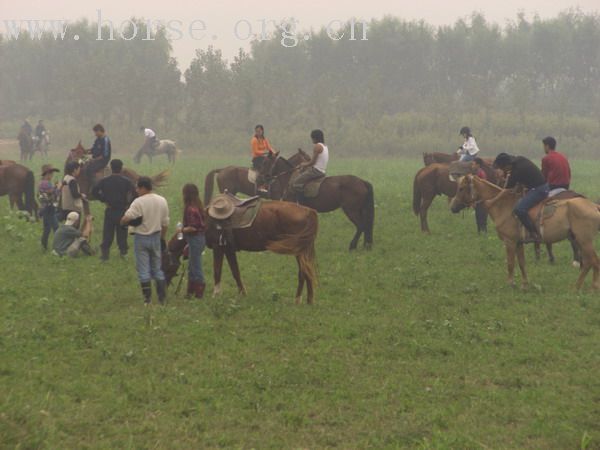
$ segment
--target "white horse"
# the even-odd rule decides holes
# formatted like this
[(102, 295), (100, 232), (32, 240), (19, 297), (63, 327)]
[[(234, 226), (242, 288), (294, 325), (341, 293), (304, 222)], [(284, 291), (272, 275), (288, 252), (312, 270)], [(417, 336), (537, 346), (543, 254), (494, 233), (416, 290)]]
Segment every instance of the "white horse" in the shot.
[(165, 139), (159, 141), (159, 145), (154, 149), (150, 148), (150, 146), (145, 143), (138, 151), (135, 155), (133, 159), (135, 163), (140, 163), (143, 156), (146, 155), (149, 159), (152, 163), (152, 158), (157, 155), (166, 154), (170, 163), (175, 163), (177, 155), (180, 151), (176, 146), (175, 141)]

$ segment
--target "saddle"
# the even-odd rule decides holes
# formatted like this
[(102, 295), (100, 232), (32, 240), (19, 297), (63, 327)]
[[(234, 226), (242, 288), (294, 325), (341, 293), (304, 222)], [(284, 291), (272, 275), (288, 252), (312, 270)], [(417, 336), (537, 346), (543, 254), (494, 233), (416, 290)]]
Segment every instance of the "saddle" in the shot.
[(547, 198), (534, 207), (529, 211), (529, 215), (532, 221), (538, 228), (541, 232), (545, 221), (551, 218), (563, 201), (575, 198), (585, 198), (583, 195), (571, 190), (562, 190), (552, 195), (552, 191)]
[[(303, 187), (303, 194), (304, 198), (314, 198), (318, 197), (319, 193), (320, 187), (323, 182), (327, 177), (323, 175), (322, 177), (308, 181)], [(295, 180), (300, 174), (299, 172), (298, 175), (291, 177), (289, 184), (291, 186), (294, 184)]]
[(225, 191), (225, 193), (218, 195), (212, 199), (208, 207), (208, 213), (209, 217), (216, 221), (220, 228), (227, 229), (238, 229), (251, 227), (259, 211), (263, 201), (258, 195), (247, 199), (241, 199)]
[(455, 161), (450, 163), (448, 168), (449, 174), (449, 179), (452, 181), (457, 181), (461, 177), (473, 173), (472, 166), (470, 162), (465, 162)]

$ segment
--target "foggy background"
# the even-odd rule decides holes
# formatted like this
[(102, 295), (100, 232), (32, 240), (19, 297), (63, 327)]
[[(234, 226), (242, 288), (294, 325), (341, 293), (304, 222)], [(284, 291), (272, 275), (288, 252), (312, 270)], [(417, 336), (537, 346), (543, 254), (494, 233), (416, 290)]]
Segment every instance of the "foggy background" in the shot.
[[(0, 22), (9, 19), (69, 19), (69, 32), (81, 36), (76, 42), (69, 33), (64, 41), (48, 35), (39, 41), (22, 34), (18, 40), (0, 40), (0, 138), (13, 140), (23, 119), (45, 119), (53, 137), (53, 151), (69, 150), (81, 138), (88, 147), (92, 140), (90, 126), (97, 122), (105, 123), (117, 152), (132, 153), (142, 142), (137, 130), (141, 124), (156, 129), (160, 137), (175, 139), (186, 154), (219, 152), (238, 156), (248, 154), (248, 141), (255, 123), (263, 123), (273, 145), (285, 154), (309, 144), (309, 130), (323, 127), (332, 150), (343, 156), (417, 156), (424, 151), (454, 151), (460, 143), (458, 128), (469, 124), (486, 156), (503, 151), (538, 155), (541, 138), (549, 134), (558, 138), (560, 149), (575, 157), (596, 157), (600, 133), (600, 19), (595, 1), (561, 2), (528, 1), (525, 8), (518, 1), (492, 2), (464, 1), (441, 5), (430, 0), (416, 3), (368, 2), (357, 5), (340, 2), (268, 2), (240, 4), (229, 1), (211, 5), (185, 1), (163, 3), (66, 1), (60, 4), (4, 3), (0, 6)], [(185, 25), (196, 18), (206, 22), (208, 38), (198, 42), (187, 37), (170, 43), (161, 33), (152, 41), (134, 40), (96, 41), (96, 9), (102, 9), (102, 17), (116, 23), (134, 16), (139, 22), (139, 36), (145, 33), (143, 19), (181, 20)], [(302, 36), (310, 32), (310, 38), (293, 48), (283, 48), (278, 39), (251, 43), (235, 39), (232, 24), (243, 18), (256, 25), (261, 18), (278, 20), (288, 17), (297, 18)], [(332, 40), (321, 28), (333, 19), (361, 18), (368, 22), (367, 41)]]

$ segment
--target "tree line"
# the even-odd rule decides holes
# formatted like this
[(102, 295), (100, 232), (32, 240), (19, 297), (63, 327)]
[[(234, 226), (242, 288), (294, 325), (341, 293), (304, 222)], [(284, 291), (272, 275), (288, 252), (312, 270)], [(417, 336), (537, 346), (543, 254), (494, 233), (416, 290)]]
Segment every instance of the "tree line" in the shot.
[[(558, 134), (582, 155), (588, 155), (588, 148), (600, 135), (600, 16), (570, 9), (551, 19), (519, 17), (503, 26), (488, 21), (479, 13), (450, 25), (435, 27), (423, 21), (407, 21), (391, 16), (369, 22), (367, 40), (332, 39), (325, 29), (312, 31), (309, 39), (285, 49), (278, 39), (255, 41), (247, 52), (242, 50), (228, 61), (217, 48), (198, 49), (189, 67), (181, 72), (164, 29), (156, 31), (154, 40), (130, 40), (96, 41), (97, 24), (82, 21), (69, 27), (80, 35), (80, 40), (56, 40), (49, 32), (37, 40), (23, 34), (17, 39), (0, 39), (0, 119), (13, 121), (32, 116), (84, 125), (100, 121), (115, 129), (134, 131), (141, 123), (157, 128), (161, 135), (172, 134), (191, 148), (199, 142), (240, 146), (257, 122), (264, 123), (287, 147), (306, 140), (309, 129), (319, 126), (348, 154), (360, 154), (366, 146), (379, 155), (431, 150), (452, 150), (459, 126), (467, 122), (492, 146), (514, 147), (529, 146), (528, 136), (536, 140), (541, 133)], [(141, 20), (135, 22), (142, 35), (147, 25)]]

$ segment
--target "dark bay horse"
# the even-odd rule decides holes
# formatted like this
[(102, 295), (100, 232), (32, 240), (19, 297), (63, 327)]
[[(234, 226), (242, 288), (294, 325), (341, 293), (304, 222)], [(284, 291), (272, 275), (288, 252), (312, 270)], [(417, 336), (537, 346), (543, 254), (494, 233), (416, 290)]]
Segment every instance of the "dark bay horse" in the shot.
[(35, 199), (35, 183), (33, 171), (19, 164), (12, 164), (4, 165), (0, 165), (0, 196), (8, 195), (11, 208), (16, 205), (18, 209), (27, 211), (32, 217), (37, 218), (37, 203)]
[(317, 214), (314, 210), (292, 203), (276, 201), (271, 201), (263, 203), (254, 221), (250, 227), (232, 230), (233, 243), (224, 238), (219, 222), (209, 217), (207, 223), (208, 227), (206, 237), (207, 246), (213, 250), (214, 270), (214, 295), (219, 295), (223, 261), (226, 257), (240, 294), (247, 293), (241, 278), (236, 252), (240, 250), (244, 251), (257, 252), (269, 250), (275, 253), (293, 255), (297, 258), (298, 270), (298, 285), (296, 293), (296, 304), (301, 302), (305, 282), (307, 286), (307, 303), (312, 304), (314, 300), (314, 290), (317, 280), (315, 261), (315, 242), (318, 231), (318, 219)]
[[(349, 245), (350, 250), (356, 249), (360, 237), (364, 233), (364, 248), (371, 249), (373, 242), (374, 212), (374, 193), (372, 184), (362, 179), (352, 175), (343, 175), (339, 176), (327, 176), (321, 183), (317, 197), (304, 199), (302, 203), (320, 213), (329, 212), (341, 208), (356, 228), (355, 234)], [(269, 195), (271, 199), (290, 201), (295, 201), (295, 195), (290, 187), (290, 181), (300, 162), (310, 160), (309, 155), (299, 149), (296, 154), (288, 159), (278, 156), (269, 156), (263, 166), (262, 173), (269, 182)]]
[(25, 130), (22, 127), (17, 137), (19, 142), (20, 152), (20, 161), (26, 161), (31, 160), (34, 152), (33, 143), (33, 138), (30, 133)]
[[(87, 195), (91, 200), (91, 188), (93, 180), (89, 180), (87, 172), (85, 169), (85, 163), (84, 163), (77, 181), (80, 187), (81, 192)], [(82, 145), (80, 141), (75, 148), (70, 150), (64, 165), (72, 161), (80, 161), (85, 158), (87, 152)], [(163, 186), (168, 176), (169, 171), (165, 170), (156, 175), (151, 177), (153, 185), (157, 187)], [(134, 183), (136, 183), (140, 175), (131, 169), (124, 167), (121, 174), (132, 181)], [(103, 177), (105, 174), (102, 170), (96, 174), (96, 179)]]
[[(250, 196), (256, 195), (256, 184), (249, 181), (248, 177), (249, 173), (249, 167), (228, 166), (227, 167), (213, 170), (208, 173), (205, 178), (204, 193), (204, 203), (208, 204), (212, 197), (215, 177), (220, 194), (226, 191), (233, 195), (240, 193)], [(299, 151), (287, 160), (292, 166), (296, 166), (300, 163), (309, 159), (308, 155), (300, 149), (297, 150)]]

